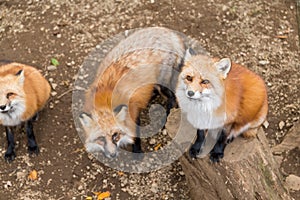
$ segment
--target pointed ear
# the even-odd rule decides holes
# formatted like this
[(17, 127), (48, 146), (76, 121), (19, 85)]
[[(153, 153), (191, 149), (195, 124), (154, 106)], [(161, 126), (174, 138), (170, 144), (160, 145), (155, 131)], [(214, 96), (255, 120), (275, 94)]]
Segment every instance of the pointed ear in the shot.
[(222, 59), (218, 62), (217, 62), (214, 64), (216, 68), (221, 75), (224, 80), (227, 76), (231, 68), (231, 60), (228, 58), (224, 58)]
[(114, 109), (114, 112), (117, 120), (120, 122), (125, 121), (126, 117), (128, 113), (128, 106), (123, 104), (122, 104), (118, 106)]
[(79, 116), (80, 121), (84, 129), (87, 130), (87, 129), (92, 127), (93, 122), (94, 122), (90, 115), (89, 115), (86, 113), (81, 113)]
[(186, 57), (183, 59), (188, 60), (193, 56), (196, 55), (195, 51), (191, 48), (188, 48), (186, 51), (185, 56)]
[(23, 85), (25, 78), (24, 74), (24, 70), (22, 69), (18, 71), (15, 75), (17, 76), (17, 80), (20, 85)]

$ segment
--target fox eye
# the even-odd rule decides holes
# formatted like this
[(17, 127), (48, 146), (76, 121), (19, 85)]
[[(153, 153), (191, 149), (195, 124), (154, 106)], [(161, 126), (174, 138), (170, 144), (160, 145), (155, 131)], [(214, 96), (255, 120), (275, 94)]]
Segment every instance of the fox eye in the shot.
[(6, 97), (7, 99), (13, 95), (15, 94), (11, 92), (10, 92), (8, 93), (7, 93)]
[(112, 134), (112, 139), (113, 143), (117, 144), (116, 143), (120, 140), (120, 133), (118, 132), (114, 132), (113, 136)]
[(206, 80), (202, 80), (201, 83), (202, 84), (209, 84), (211, 82), (209, 80), (205, 79)]
[(186, 78), (186, 80), (191, 82), (193, 79), (193, 77), (189, 75), (187, 75)]
[(102, 142), (105, 142), (105, 137), (104, 136), (100, 136), (96, 139)]

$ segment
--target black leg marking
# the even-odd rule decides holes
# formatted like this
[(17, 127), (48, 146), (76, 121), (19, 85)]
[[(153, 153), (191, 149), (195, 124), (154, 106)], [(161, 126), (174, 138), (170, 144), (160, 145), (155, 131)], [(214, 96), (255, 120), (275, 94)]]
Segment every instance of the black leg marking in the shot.
[(28, 139), (28, 148), (29, 154), (33, 154), (33, 153), (37, 154), (39, 153), (39, 149), (37, 144), (36, 141), (34, 134), (33, 129), (32, 119), (29, 119), (31, 120), (26, 121), (25, 125), (27, 137)]
[(5, 156), (4, 157), (7, 162), (10, 162), (14, 160), (16, 156), (14, 149), (15, 148), (14, 137), (13, 132), (11, 127), (5, 127), (6, 134), (8, 145), (7, 149), (5, 153)]
[(202, 146), (205, 139), (205, 137), (204, 130), (197, 129), (197, 137), (195, 142), (191, 147), (189, 151), (189, 153), (192, 158), (196, 158), (196, 157), (200, 152)]
[(212, 150), (211, 149), (210, 156), (210, 160), (215, 163), (215, 162), (219, 162), (224, 156), (224, 150), (227, 144), (227, 137), (224, 129), (223, 129), (217, 142)]
[(168, 99), (167, 102), (167, 106), (166, 115), (168, 118), (169, 113), (170, 115), (170, 110), (173, 108), (177, 107), (177, 104), (176, 97), (172, 91), (165, 87), (163, 87), (162, 90), (162, 92), (166, 95)]
[(136, 160), (142, 160), (144, 156), (144, 154), (141, 147), (140, 129), (140, 117), (138, 117), (136, 121), (136, 137), (133, 145), (132, 146), (133, 157)]

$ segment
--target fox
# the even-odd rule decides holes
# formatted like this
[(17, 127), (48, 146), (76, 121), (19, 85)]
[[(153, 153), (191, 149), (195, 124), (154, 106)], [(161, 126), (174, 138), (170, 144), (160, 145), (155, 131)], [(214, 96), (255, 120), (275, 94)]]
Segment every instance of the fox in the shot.
[(224, 155), (224, 151), (226, 144), (230, 142), (236, 137), (240, 135), (247, 138), (256, 136), (258, 127), (266, 120), (268, 110), (267, 89), (263, 80), (260, 76), (241, 65), (233, 62), (228, 58), (224, 58), (220, 59), (194, 53), (193, 49), (189, 48), (186, 52), (184, 65), (178, 79), (178, 83), (176, 89), (176, 95), (179, 106), (183, 112), (187, 114), (187, 119), (197, 130), (197, 135), (196, 140), (190, 149), (190, 156), (196, 157), (205, 138), (205, 130), (219, 130), (220, 136), (216, 144), (210, 153), (210, 159), (215, 162), (220, 160)]
[(15, 150), (15, 146), (13, 129), (19, 125), (25, 125), (28, 142), (28, 150), (30, 154), (39, 154), (39, 148), (36, 141), (33, 129), (33, 122), (37, 117), (37, 113), (44, 107), (50, 96), (50, 91), (51, 89), (49, 83), (37, 69), (31, 66), (14, 62), (7, 63), (6, 62), (1, 64), (0, 69), (0, 122), (5, 128), (8, 145), (4, 157), (6, 161), (10, 162), (14, 160), (16, 156)]
[(154, 93), (161, 93), (168, 98), (166, 114), (168, 114), (171, 108), (176, 106), (176, 101), (175, 94), (171, 92), (175, 90), (176, 84), (180, 69), (183, 63), (186, 48), (182, 37), (175, 32), (169, 29), (161, 27), (150, 27), (138, 30), (127, 37), (116, 45), (105, 57), (99, 66), (99, 71), (97, 76), (93, 83), (89, 86), (85, 95), (84, 111), (80, 114), (79, 118), (85, 133), (85, 147), (88, 153), (101, 152), (108, 158), (115, 158), (119, 153), (119, 148), (132, 144), (132, 153), (139, 153), (140, 155), (134, 154), (136, 159), (142, 159), (142, 152), (140, 134), (140, 113), (142, 109), (146, 108), (152, 98)]

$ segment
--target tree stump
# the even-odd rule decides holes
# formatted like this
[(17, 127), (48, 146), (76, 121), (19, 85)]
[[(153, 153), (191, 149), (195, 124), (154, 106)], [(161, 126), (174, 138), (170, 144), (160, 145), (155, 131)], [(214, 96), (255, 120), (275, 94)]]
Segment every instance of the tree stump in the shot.
[[(188, 152), (179, 158), (181, 164), (186, 177), (187, 182), (190, 189), (190, 195), (191, 199), (200, 200), (215, 200), (219, 199), (224, 200), (236, 199), (240, 200), (245, 199), (249, 200), (282, 199), (287, 200), (292, 199), (287, 191), (284, 187), (281, 175), (276, 162), (269, 147), (264, 131), (260, 127), (257, 138), (250, 139), (237, 138), (230, 144), (226, 147), (223, 160), (219, 163), (212, 163), (209, 159), (209, 155), (203, 158), (193, 159), (189, 157)], [(186, 123), (185, 118), (181, 116), (180, 110), (171, 110), (166, 126), (169, 135), (173, 138), (181, 131), (179, 135), (184, 135), (183, 131), (192, 132), (196, 136), (196, 130), (190, 124)], [(181, 141), (185, 144), (178, 144), (178, 146), (186, 145), (187, 141)]]

